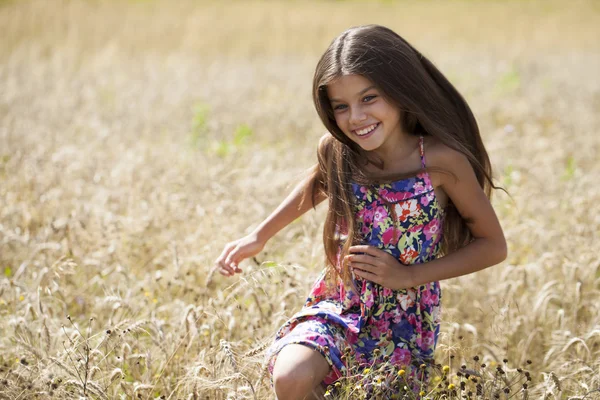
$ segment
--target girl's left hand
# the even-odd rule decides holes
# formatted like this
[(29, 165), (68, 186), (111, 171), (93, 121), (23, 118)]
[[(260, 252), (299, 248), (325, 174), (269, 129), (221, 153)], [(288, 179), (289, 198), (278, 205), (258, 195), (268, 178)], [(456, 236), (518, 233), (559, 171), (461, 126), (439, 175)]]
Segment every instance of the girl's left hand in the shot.
[(350, 254), (346, 256), (349, 266), (355, 275), (394, 290), (404, 289), (414, 286), (412, 283), (414, 281), (412, 268), (403, 264), (397, 259), (390, 254), (374, 246), (362, 245), (356, 245), (349, 248)]

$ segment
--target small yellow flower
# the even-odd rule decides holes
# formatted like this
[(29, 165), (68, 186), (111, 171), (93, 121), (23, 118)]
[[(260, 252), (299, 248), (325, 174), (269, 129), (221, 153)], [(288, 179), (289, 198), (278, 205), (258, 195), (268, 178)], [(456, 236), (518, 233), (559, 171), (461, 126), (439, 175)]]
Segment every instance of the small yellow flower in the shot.
[(426, 364), (421, 364), (420, 367), (421, 369), (425, 369), (426, 368)]
[(365, 373), (363, 374), (368, 374), (370, 372), (370, 368), (365, 368), (363, 372)]
[(449, 390), (451, 390), (455, 388), (455, 385), (453, 384), (449, 384), (448, 387)]
[(342, 385), (341, 384), (338, 380), (337, 382), (335, 382), (334, 386), (338, 387)]
[(145, 291), (144, 296), (146, 297), (148, 297), (152, 294), (148, 291)]
[(425, 396), (426, 393), (424, 391), (420, 391), (419, 394), (420, 397)]
[(26, 298), (22, 295), (20, 295), (19, 300), (22, 301)]
[(327, 390), (324, 395), (326, 397), (327, 397), (331, 396), (331, 394), (329, 390)]
[(442, 369), (444, 373), (448, 373), (450, 369), (451, 368), (447, 365), (444, 365)]
[(359, 383), (357, 384), (356, 384), (355, 388), (358, 389), (359, 389), (363, 386)]
[(158, 300), (157, 298), (153, 298), (152, 302), (153, 300), (153, 304), (154, 302), (155, 304), (159, 301)]
[(441, 381), (441, 378), (439, 376), (435, 376), (433, 380), (437, 383), (437, 382)]
[(405, 371), (404, 369), (400, 369), (398, 372), (398, 376), (404, 376), (406, 372)]

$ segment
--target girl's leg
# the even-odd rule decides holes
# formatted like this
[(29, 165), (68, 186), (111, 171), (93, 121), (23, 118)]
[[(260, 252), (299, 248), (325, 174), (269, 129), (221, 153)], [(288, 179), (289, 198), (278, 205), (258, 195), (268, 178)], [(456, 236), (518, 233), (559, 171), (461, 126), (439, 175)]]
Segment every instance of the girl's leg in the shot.
[(315, 398), (322, 392), (318, 386), (327, 375), (330, 369), (329, 365), (325, 358), (318, 352), (306, 346), (298, 344), (288, 344), (279, 353), (276, 360), (273, 371), (273, 378), (276, 395), (278, 400), (299, 400)]

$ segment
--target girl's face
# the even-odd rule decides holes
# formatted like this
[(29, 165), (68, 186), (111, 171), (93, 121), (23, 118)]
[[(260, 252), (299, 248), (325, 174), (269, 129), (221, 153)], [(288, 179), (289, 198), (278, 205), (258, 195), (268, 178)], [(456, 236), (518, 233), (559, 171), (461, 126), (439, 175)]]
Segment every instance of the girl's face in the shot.
[(356, 143), (366, 151), (376, 151), (383, 155), (392, 153), (402, 141), (402, 126), (401, 122), (402, 114), (398, 107), (388, 103), (381, 93), (370, 80), (360, 75), (344, 75), (327, 85), (327, 92), (334, 114), (337, 125), (347, 137)]

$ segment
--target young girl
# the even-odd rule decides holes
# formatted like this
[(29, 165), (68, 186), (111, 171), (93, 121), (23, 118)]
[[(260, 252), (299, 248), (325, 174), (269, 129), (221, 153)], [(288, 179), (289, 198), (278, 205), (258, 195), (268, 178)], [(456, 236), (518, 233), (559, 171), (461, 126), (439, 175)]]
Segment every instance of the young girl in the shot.
[(318, 147), (318, 162), (310, 174), (252, 234), (228, 244), (215, 262), (220, 273), (228, 277), (240, 272), (239, 263), (261, 251), (272, 236), (308, 210), (327, 198), (329, 206), (323, 236), (327, 266), (315, 283), (304, 307), (280, 328), (269, 351), (270, 367), (277, 399), (304, 399), (345, 374), (349, 362), (365, 367), (384, 360), (397, 367), (431, 362), (438, 335), (441, 293), (438, 281), (471, 273), (501, 262), (506, 256), (506, 245), (502, 230), (489, 200), (492, 184), (490, 162), (473, 115), (465, 100), (432, 63), (396, 33), (382, 26), (370, 25), (348, 29), (334, 40), (319, 61), (314, 75), (313, 96), (317, 112), (329, 132), (321, 140)]

